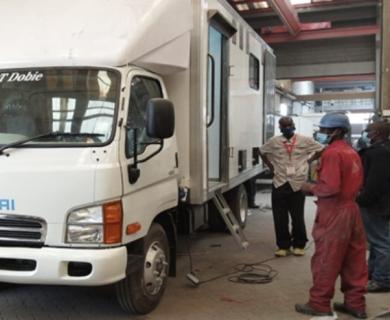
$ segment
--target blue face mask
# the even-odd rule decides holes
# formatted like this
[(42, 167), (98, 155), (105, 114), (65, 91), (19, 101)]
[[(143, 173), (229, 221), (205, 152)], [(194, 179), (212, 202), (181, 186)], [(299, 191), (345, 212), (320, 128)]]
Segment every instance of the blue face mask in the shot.
[(365, 130), (362, 134), (361, 139), (361, 141), (363, 145), (363, 147), (367, 147), (371, 146), (371, 140), (368, 136), (368, 132), (366, 131)]
[(315, 140), (322, 144), (326, 145), (329, 144), (330, 140), (331, 140), (331, 136), (328, 134), (317, 132), (315, 136)]
[(294, 135), (295, 129), (296, 128), (290, 127), (288, 128), (281, 128), (280, 130), (284, 137), (288, 139), (289, 139)]

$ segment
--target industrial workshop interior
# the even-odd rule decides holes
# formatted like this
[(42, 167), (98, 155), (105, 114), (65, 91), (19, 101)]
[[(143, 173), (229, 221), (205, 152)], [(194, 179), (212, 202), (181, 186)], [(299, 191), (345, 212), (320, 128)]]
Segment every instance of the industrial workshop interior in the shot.
[(390, 0), (26, 0), (1, 1), (0, 6), (0, 137), (0, 320), (138, 319), (143, 320), (306, 320), (390, 319)]

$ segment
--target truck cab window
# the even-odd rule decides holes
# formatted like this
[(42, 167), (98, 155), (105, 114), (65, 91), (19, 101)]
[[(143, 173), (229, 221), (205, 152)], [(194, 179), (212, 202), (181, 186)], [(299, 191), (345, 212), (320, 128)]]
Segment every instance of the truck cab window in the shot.
[(7, 70), (0, 72), (0, 145), (11, 143), (19, 140), (53, 132), (58, 134), (29, 142), (27, 146), (32, 144), (47, 147), (62, 145), (71, 145), (84, 146), (92, 144), (105, 144), (113, 137), (115, 116), (117, 107), (119, 74), (112, 70), (79, 68), (55, 68), (53, 69), (45, 69)]
[(136, 76), (132, 79), (131, 86), (131, 90), (128, 115), (127, 120), (127, 124), (130, 128), (127, 133), (126, 146), (126, 157), (133, 157), (133, 133), (134, 129), (138, 129), (137, 149), (139, 154), (143, 153), (146, 148), (146, 143), (154, 142), (157, 139), (153, 139), (147, 136), (146, 131), (146, 110), (148, 101), (153, 98), (162, 98), (163, 96), (161, 86), (158, 80), (147, 77)]

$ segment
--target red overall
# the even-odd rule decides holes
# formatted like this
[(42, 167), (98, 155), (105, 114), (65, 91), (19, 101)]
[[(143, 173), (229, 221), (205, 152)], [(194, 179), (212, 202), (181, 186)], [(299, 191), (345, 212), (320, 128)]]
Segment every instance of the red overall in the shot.
[(334, 295), (336, 278), (341, 275), (341, 290), (344, 294), (344, 302), (348, 307), (361, 311), (365, 311), (365, 289), (368, 279), (368, 274), (366, 260), (366, 238), (359, 210), (355, 200), (363, 180), (363, 174), (361, 162), (357, 153), (343, 140), (337, 140), (330, 144), (324, 152), (321, 159), (318, 182), (312, 189), (313, 194), (318, 197), (316, 218), (312, 233), (315, 243), (315, 252), (312, 259), (313, 286), (310, 291), (309, 305), (319, 311), (327, 312), (331, 311), (330, 302)]

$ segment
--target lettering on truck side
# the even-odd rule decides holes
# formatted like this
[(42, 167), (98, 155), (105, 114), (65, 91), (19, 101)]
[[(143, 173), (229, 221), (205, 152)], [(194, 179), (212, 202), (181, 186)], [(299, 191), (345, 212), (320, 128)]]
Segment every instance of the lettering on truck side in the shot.
[(14, 211), (15, 209), (15, 200), (11, 199), (0, 199), (0, 210), (10, 211)]
[(40, 81), (43, 77), (43, 73), (37, 71), (35, 72), (28, 71), (30, 72), (25, 73), (15, 72), (10, 73), (4, 72), (5, 73), (0, 73), (0, 83), (5, 82), (36, 82)]

